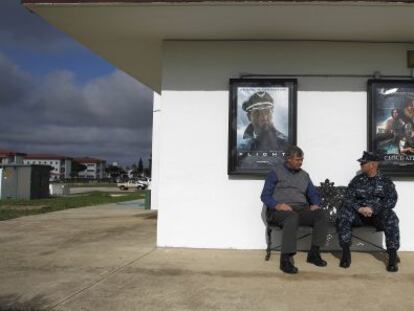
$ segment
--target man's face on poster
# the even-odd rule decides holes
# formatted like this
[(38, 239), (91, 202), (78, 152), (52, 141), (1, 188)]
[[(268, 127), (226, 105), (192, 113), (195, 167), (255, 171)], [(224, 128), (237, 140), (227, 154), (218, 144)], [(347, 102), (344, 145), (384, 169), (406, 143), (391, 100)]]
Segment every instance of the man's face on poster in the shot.
[(409, 123), (408, 122), (405, 126), (405, 134), (406, 138), (408, 138), (412, 137), (412, 133), (413, 129), (412, 125)]
[(404, 107), (403, 111), (405, 116), (409, 118), (412, 118), (414, 115), (414, 101), (413, 101), (406, 103), (406, 105)]
[(260, 108), (254, 109), (248, 112), (248, 116), (249, 120), (252, 124), (256, 135), (259, 135), (273, 127), (272, 119), (273, 117), (273, 108), (268, 107), (266, 108)]

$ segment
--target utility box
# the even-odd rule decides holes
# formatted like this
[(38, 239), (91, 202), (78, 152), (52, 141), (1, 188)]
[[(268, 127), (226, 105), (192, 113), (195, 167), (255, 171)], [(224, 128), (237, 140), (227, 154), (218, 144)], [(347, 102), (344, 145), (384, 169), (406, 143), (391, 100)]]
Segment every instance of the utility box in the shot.
[(0, 199), (24, 199), (28, 200), (33, 199), (45, 198), (49, 197), (49, 182), (50, 166), (44, 165), (2, 165), (0, 168)]
[(69, 195), (70, 193), (70, 189), (68, 185), (66, 184), (50, 184), (49, 187), (49, 191), (51, 196), (60, 196)]

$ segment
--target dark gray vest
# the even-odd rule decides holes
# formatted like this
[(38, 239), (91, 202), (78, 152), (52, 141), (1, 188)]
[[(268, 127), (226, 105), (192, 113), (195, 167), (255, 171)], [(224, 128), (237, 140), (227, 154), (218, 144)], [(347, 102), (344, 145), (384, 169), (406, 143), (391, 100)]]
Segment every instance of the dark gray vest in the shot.
[(287, 169), (284, 165), (279, 165), (274, 168), (274, 172), (275, 172), (278, 179), (275, 189), (273, 193), (273, 198), (280, 203), (286, 203), (292, 205), (300, 205), (309, 204), (306, 196), (306, 190), (310, 181), (309, 175), (303, 170), (296, 172), (292, 172)]

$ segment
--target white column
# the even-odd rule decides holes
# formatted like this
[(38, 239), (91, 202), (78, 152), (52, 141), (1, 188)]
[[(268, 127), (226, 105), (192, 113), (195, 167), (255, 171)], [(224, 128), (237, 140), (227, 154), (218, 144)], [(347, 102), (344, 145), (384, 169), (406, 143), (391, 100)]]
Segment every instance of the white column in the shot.
[(153, 119), (152, 142), (152, 170), (151, 174), (152, 178), (151, 187), (151, 209), (157, 210), (159, 206), (159, 194), (160, 190), (159, 186), (160, 182), (159, 178), (160, 176), (160, 163), (161, 129), (161, 95), (154, 92), (153, 99)]

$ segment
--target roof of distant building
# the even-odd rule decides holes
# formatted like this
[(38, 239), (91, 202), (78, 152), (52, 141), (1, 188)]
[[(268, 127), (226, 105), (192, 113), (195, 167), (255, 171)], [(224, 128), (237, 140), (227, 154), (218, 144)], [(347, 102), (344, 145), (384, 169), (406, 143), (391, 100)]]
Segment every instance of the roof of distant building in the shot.
[(67, 159), (72, 160), (72, 158), (67, 156), (58, 155), (52, 154), (27, 154), (25, 157), (25, 159), (31, 160), (29, 159), (38, 160), (65, 160)]
[(22, 153), (10, 150), (4, 149), (0, 149), (0, 157), (18, 156), (24, 156), (27, 154), (23, 153)]
[(74, 158), (74, 161), (81, 163), (106, 163), (106, 161), (98, 158), (88, 157), (81, 157), (77, 158)]

